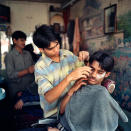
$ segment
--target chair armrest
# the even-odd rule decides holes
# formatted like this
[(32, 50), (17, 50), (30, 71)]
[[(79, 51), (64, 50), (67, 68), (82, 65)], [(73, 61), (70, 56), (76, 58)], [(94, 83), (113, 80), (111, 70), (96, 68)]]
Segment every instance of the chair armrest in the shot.
[(40, 105), (40, 102), (38, 101), (39, 102), (35, 101), (33, 102), (28, 102), (24, 103), (23, 107), (31, 106)]
[(56, 124), (57, 122), (57, 117), (47, 117), (49, 118), (45, 118), (39, 119), (37, 123), (35, 123), (31, 124), (31, 127), (42, 127), (43, 126), (44, 127), (52, 125), (52, 126)]
[(55, 123), (57, 121), (57, 117), (48, 117), (50, 118), (45, 118), (38, 120), (38, 124), (46, 124)]

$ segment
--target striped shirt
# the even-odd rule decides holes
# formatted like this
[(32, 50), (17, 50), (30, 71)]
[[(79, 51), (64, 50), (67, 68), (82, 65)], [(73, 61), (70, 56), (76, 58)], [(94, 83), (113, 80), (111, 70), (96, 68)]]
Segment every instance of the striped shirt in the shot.
[(45, 93), (51, 89), (56, 86), (70, 73), (76, 68), (81, 66), (85, 64), (84, 63), (79, 61), (77, 56), (76, 56), (71, 52), (67, 50), (61, 49), (60, 52), (60, 62), (55, 62), (53, 61), (48, 57), (44, 54), (43, 53), (41, 57), (38, 61), (35, 66), (35, 78), (36, 82), (38, 85), (38, 92), (40, 96), (40, 103), (42, 108), (44, 112), (44, 116), (46, 117), (49, 112), (57, 108), (58, 104), (58, 102), (61, 98), (65, 97), (64, 96), (68, 91), (73, 84), (75, 82), (71, 82), (69, 86), (65, 89), (63, 93), (58, 100), (57, 100), (51, 104), (50, 104), (45, 100), (44, 95)]

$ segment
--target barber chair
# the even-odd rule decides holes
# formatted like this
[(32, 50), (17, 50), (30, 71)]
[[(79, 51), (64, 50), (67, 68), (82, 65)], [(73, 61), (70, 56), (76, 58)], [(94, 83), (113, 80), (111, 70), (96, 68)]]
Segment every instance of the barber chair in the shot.
[(37, 122), (37, 121), (43, 117), (43, 112), (40, 106), (39, 100), (38, 102), (33, 101), (35, 102), (28, 102), (24, 103), (24, 105), (22, 109), (23, 110), (15, 110), (14, 113), (14, 117), (16, 129), (20, 129), (29, 128), (32, 124)]
[(35, 123), (31, 124), (31, 127), (33, 128), (44, 127), (42, 128), (52, 127), (56, 127), (58, 122), (57, 117), (53, 116), (51, 116), (49, 117), (40, 119)]

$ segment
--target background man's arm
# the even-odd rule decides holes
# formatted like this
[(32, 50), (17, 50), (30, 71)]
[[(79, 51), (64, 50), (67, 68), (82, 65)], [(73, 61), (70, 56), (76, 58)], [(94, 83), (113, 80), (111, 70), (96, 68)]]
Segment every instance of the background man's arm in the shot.
[(18, 73), (18, 77), (21, 77), (27, 74), (32, 74), (34, 71), (34, 65), (30, 66), (30, 67), (19, 72)]

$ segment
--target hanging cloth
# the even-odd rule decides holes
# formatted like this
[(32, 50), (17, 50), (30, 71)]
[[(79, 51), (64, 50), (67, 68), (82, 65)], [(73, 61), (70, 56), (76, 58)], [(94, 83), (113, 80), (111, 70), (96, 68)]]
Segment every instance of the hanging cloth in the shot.
[(78, 16), (75, 20), (75, 27), (74, 32), (73, 45), (73, 53), (76, 55), (78, 55), (79, 51), (80, 42), (80, 38), (79, 25), (79, 21)]
[(61, 35), (62, 39), (62, 49), (70, 50), (70, 48), (67, 35), (66, 33), (65, 33)]

